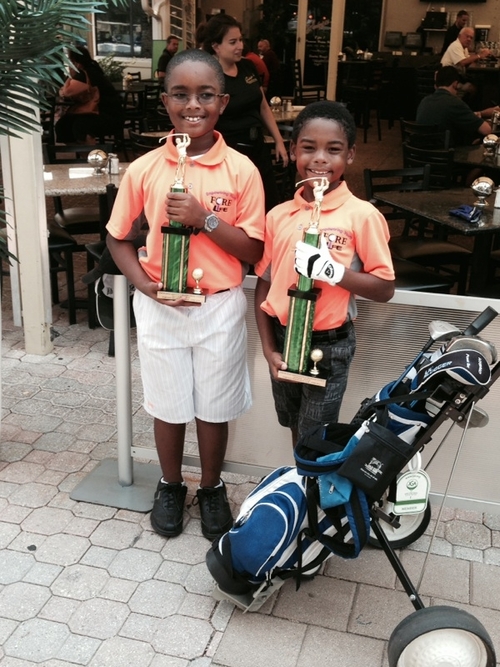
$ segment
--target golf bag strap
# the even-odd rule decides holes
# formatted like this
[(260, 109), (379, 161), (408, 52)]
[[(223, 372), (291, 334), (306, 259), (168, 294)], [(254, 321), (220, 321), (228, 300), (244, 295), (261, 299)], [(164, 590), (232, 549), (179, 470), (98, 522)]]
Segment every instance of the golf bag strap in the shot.
[[(325, 535), (319, 530), (318, 519), (319, 492), (315, 478), (307, 478), (306, 492), (309, 528), (309, 537), (316, 539), (333, 553), (342, 557), (351, 559), (357, 557), (361, 549), (365, 545), (368, 538), (368, 533), (366, 527), (369, 523), (368, 506), (366, 502), (366, 519), (360, 502), (358, 490), (354, 488), (349, 503), (336, 508), (329, 508), (323, 510), (337, 532), (332, 536)], [(342, 525), (341, 516), (339, 512), (340, 508), (345, 509), (343, 516), (348, 516), (348, 521)], [(353, 543), (346, 543), (345, 538), (350, 531), (353, 536)]]
[(393, 404), (408, 403), (416, 401), (423, 400), (429, 398), (432, 392), (428, 391), (420, 391), (422, 392), (409, 393), (398, 396), (389, 397), (385, 399), (381, 399), (372, 403), (367, 403), (366, 407), (371, 408)]
[[(385, 426), (389, 417), (387, 407), (392, 404), (401, 404), (410, 403), (422, 400), (426, 400), (431, 396), (432, 392), (428, 391), (420, 391), (422, 392), (408, 393), (397, 396), (392, 396), (385, 399), (380, 399), (371, 403), (369, 399), (365, 399), (355, 418), (360, 422), (369, 417), (370, 412), (377, 413), (377, 422)], [(380, 408), (386, 408), (383, 410)]]

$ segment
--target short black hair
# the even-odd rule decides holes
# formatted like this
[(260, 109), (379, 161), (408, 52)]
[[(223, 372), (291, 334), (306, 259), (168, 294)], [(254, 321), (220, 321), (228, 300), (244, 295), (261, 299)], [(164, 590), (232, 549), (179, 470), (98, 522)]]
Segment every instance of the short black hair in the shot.
[(220, 88), (220, 92), (224, 94), (225, 88), (225, 80), (222, 68), (217, 59), (205, 51), (198, 49), (189, 49), (174, 55), (167, 65), (164, 81), (165, 90), (167, 90), (171, 75), (174, 69), (185, 62), (201, 62), (206, 64), (213, 70)]
[(451, 86), (454, 82), (463, 82), (464, 79), (462, 75), (456, 67), (449, 65), (451, 66), (444, 66), (438, 69), (435, 76), (435, 85), (437, 88), (442, 87), (447, 87)]
[(308, 122), (317, 118), (321, 118), (331, 120), (336, 122), (341, 126), (345, 133), (349, 149), (355, 144), (356, 138), (356, 126), (352, 115), (343, 103), (331, 101), (324, 100), (308, 104), (299, 114), (294, 122), (291, 139), (296, 144), (299, 136), (303, 128)]
[(457, 17), (455, 18), (460, 18), (465, 15), (468, 16), (469, 16), (469, 12), (468, 12), (465, 10), (461, 10), (457, 13)]

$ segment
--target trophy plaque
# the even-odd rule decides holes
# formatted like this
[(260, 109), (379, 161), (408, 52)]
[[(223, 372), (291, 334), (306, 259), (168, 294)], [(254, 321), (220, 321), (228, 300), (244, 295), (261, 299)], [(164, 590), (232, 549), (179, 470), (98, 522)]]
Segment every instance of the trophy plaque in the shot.
[[(300, 275), (296, 283), (288, 291), (289, 301), (288, 322), (286, 327), (283, 358), (287, 365), (287, 370), (278, 370), (278, 377), (283, 380), (325, 387), (327, 379), (321, 378), (316, 364), (324, 357), (322, 351), (316, 348), (311, 350), (312, 329), (316, 302), (322, 290), (314, 287), (314, 280)], [(328, 179), (323, 177), (319, 179), (305, 179), (314, 181), (314, 205), (311, 217), (310, 225), (304, 232), (303, 241), (317, 248), (320, 241), (319, 223), (323, 196), (329, 185)]]
[[(203, 270), (197, 267), (193, 272), (193, 277), (196, 282), (196, 288), (187, 289), (187, 276), (190, 239), (193, 229), (185, 226), (178, 222), (169, 219), (169, 224), (161, 227), (163, 237), (162, 244), (162, 255), (161, 278), (163, 289), (157, 292), (157, 299), (174, 301), (181, 299), (188, 302), (201, 303), (205, 302), (205, 296), (199, 284), (203, 276)], [(174, 140), (178, 154), (178, 161), (173, 183), (169, 192), (187, 192), (184, 180), (187, 155), (187, 148), (191, 142), (188, 134), (172, 134), (168, 136)]]

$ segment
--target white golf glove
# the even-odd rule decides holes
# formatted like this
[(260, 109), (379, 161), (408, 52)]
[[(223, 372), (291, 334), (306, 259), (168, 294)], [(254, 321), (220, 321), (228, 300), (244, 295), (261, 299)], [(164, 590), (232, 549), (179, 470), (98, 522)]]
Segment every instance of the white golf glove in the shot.
[(295, 259), (295, 270), (300, 274), (311, 279), (323, 281), (333, 286), (340, 282), (344, 276), (345, 268), (343, 265), (333, 259), (328, 248), (326, 236), (322, 235), (319, 249), (302, 241), (296, 242)]

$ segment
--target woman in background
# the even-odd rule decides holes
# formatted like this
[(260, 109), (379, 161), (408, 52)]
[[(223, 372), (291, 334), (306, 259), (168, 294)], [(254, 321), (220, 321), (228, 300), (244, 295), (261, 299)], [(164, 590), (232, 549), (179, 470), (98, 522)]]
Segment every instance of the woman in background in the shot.
[[(95, 143), (95, 139), (108, 135), (119, 135), (123, 132), (124, 114), (122, 103), (119, 93), (113, 86), (97, 62), (91, 58), (89, 51), (84, 46), (78, 46), (78, 50), (69, 51), (68, 56), (73, 66), (70, 70), (70, 75), (59, 93), (64, 102), (68, 103), (67, 110), (55, 124), (56, 140), (61, 143), (76, 143), (91, 144)], [(82, 84), (88, 84), (88, 92), (82, 94)]]
[(225, 92), (229, 94), (229, 102), (215, 127), (223, 136), (228, 145), (249, 157), (258, 168), (264, 184), (266, 212), (280, 202), (274, 176), (270, 151), (264, 140), (264, 126), (274, 140), (277, 159), (281, 159), (284, 165), (288, 165), (288, 154), (273, 114), (266, 100), (261, 84), (260, 78), (252, 62), (243, 57), (243, 42), (240, 24), (232, 17), (226, 14), (220, 14), (211, 18), (204, 27), (203, 40), (203, 48), (218, 59), (224, 72), (225, 82)]

